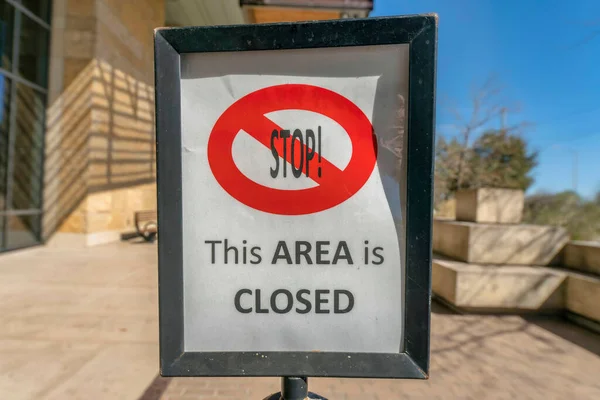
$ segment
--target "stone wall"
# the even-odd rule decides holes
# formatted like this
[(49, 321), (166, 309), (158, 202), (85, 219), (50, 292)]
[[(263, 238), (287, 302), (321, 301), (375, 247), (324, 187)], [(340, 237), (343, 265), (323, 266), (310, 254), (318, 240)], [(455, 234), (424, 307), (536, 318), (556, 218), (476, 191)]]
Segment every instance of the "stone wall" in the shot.
[(164, 0), (119, 1), (115, 0), (54, 0), (49, 99), (47, 124), (44, 205), (44, 235), (46, 239), (70, 233), (69, 243), (95, 244), (119, 239), (121, 232), (133, 230), (133, 212), (156, 208), (155, 171), (153, 61), (153, 29), (164, 24)]

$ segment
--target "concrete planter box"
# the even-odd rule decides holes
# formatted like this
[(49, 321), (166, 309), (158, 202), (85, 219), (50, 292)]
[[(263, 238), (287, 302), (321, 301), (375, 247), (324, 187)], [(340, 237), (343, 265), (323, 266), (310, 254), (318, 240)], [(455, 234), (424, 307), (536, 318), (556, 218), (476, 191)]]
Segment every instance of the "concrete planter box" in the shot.
[(435, 220), (433, 227), (433, 250), (437, 253), (463, 262), (484, 264), (547, 265), (554, 260), (569, 240), (568, 235), (564, 229), (559, 227), (532, 225), (507, 225), (485, 224), (439, 220)]
[(434, 259), (432, 266), (432, 289), (434, 293), (454, 306), (465, 309), (481, 309), (492, 311), (505, 312), (521, 310), (525, 311), (548, 310), (558, 311), (564, 309), (565, 297), (565, 282), (568, 274), (543, 267), (519, 266), (493, 266), (477, 264), (468, 264), (451, 260)]
[(520, 190), (483, 188), (482, 189), (466, 190), (459, 191), (456, 195), (456, 219), (462, 221), (484, 223), (520, 223), (522, 218), (524, 203), (524, 192)]

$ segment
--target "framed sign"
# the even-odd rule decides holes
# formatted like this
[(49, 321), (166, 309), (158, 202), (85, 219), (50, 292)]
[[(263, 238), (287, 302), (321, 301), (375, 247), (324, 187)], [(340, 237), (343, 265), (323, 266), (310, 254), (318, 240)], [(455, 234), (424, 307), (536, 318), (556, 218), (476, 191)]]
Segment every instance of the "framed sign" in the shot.
[(437, 19), (436, 15), (276, 24), (156, 29), (155, 50), (159, 255), (160, 359), (162, 376), (309, 376), (419, 378), (428, 377), (429, 354), (432, 194)]

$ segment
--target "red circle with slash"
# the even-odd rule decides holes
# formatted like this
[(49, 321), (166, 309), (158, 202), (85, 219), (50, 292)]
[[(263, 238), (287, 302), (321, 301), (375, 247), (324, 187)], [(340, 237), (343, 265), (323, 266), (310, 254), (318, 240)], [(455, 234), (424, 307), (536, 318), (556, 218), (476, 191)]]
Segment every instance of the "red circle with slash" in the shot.
[[(357, 193), (369, 179), (375, 166), (377, 155), (377, 148), (372, 126), (368, 118), (352, 101), (333, 91), (317, 86), (301, 84), (283, 84), (264, 88), (250, 93), (236, 101), (219, 117), (210, 134), (207, 151), (209, 164), (214, 177), (223, 189), (233, 197), (247, 206), (264, 212), (281, 215), (303, 215), (323, 211), (339, 205)], [(233, 143), (236, 136), (242, 129), (269, 149), (272, 130), (282, 128), (267, 118), (265, 114), (281, 110), (303, 110), (315, 112), (331, 118), (343, 127), (352, 142), (352, 155), (348, 164), (342, 171), (322, 156), (319, 165), (322, 171), (321, 176), (310, 176), (319, 186), (304, 189), (292, 190), (283, 190), (264, 186), (250, 179), (239, 170), (234, 161), (232, 151)], [(304, 151), (304, 145), (298, 147), (299, 151)], [(282, 149), (278, 148), (278, 155), (283, 154)], [(318, 158), (316, 152), (313, 162)]]

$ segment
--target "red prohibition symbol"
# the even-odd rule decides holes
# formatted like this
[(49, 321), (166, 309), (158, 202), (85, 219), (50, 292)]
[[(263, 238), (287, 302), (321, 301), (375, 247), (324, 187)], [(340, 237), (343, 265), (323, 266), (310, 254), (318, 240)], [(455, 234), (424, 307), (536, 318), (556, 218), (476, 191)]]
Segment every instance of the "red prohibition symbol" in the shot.
[[(339, 205), (357, 193), (369, 179), (375, 166), (377, 154), (372, 125), (366, 115), (351, 101), (338, 93), (316, 86), (301, 84), (286, 84), (268, 87), (252, 92), (233, 103), (219, 118), (210, 133), (207, 152), (209, 164), (214, 177), (223, 189), (233, 197), (247, 206), (264, 212), (281, 215), (303, 215), (323, 211)], [(264, 186), (250, 179), (239, 170), (233, 160), (232, 148), (235, 137), (242, 129), (269, 149), (272, 130), (282, 128), (267, 118), (264, 114), (280, 110), (304, 110), (319, 113), (332, 119), (341, 125), (347, 133), (352, 143), (352, 156), (346, 168), (342, 170), (322, 157), (320, 165), (322, 169), (322, 177), (310, 176), (319, 186), (298, 190), (283, 190)], [(297, 160), (301, 152), (305, 151), (303, 144), (297, 143), (294, 150)], [(293, 155), (288, 152), (285, 162), (291, 163)], [(279, 155), (284, 154), (281, 148), (277, 148)]]

